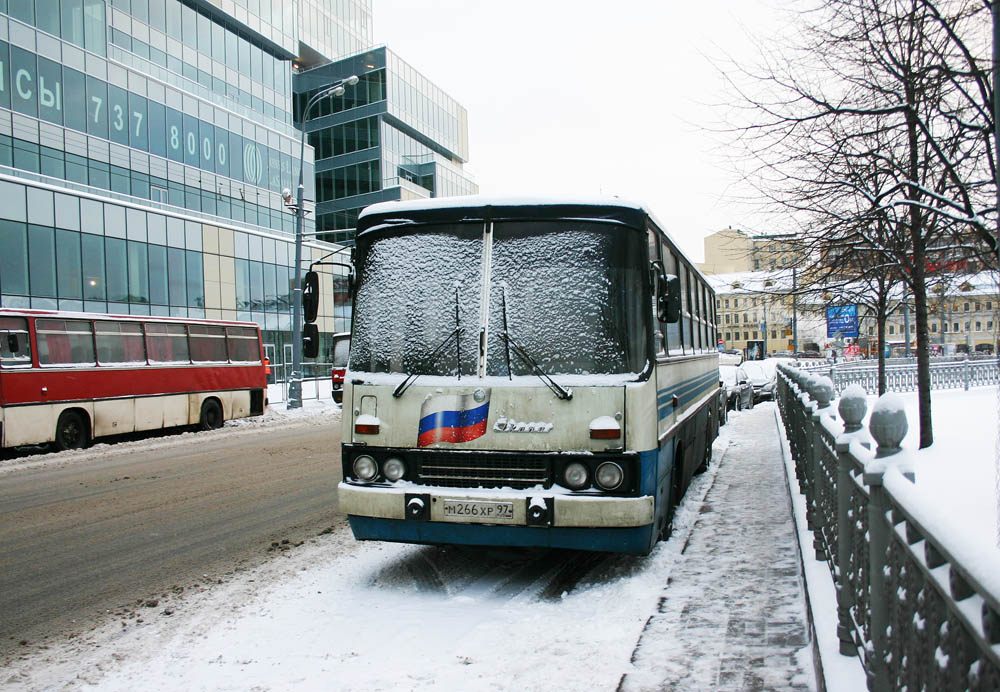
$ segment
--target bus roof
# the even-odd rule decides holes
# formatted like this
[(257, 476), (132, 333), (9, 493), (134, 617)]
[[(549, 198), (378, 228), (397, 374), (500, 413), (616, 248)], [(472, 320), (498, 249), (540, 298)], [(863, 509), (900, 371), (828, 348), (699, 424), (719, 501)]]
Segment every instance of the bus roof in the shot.
[(671, 242), (674, 248), (685, 260), (689, 269), (704, 279), (702, 273), (684, 253), (668, 231), (643, 204), (622, 198), (603, 196), (565, 196), (561, 197), (469, 195), (441, 198), (382, 202), (368, 206), (360, 213), (357, 226), (357, 236), (376, 230), (403, 229), (409, 224), (471, 222), (482, 221), (488, 214), (491, 219), (510, 220), (538, 218), (539, 207), (546, 207), (546, 216), (551, 218), (582, 219), (618, 223), (641, 230), (646, 229), (646, 219), (650, 220)]
[(473, 195), (467, 196), (384, 202), (366, 207), (359, 216), (358, 234), (377, 226), (391, 226), (424, 221), (453, 222), (481, 220), (488, 215), (495, 219), (516, 219), (537, 216), (540, 207), (546, 207), (546, 215), (565, 218), (588, 218), (618, 222), (642, 228), (641, 218), (651, 216), (646, 208), (638, 203), (613, 197), (599, 196), (590, 197), (582, 196), (550, 197)]

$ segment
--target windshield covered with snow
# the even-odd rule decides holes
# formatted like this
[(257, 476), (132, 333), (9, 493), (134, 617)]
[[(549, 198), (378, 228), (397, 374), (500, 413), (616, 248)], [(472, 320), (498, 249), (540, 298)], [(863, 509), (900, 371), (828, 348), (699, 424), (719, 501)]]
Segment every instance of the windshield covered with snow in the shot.
[[(641, 264), (645, 234), (621, 226), (582, 221), (495, 222), (491, 261), (487, 375), (531, 375), (531, 366), (512, 349), (509, 354), (503, 331), (548, 375), (639, 373), (645, 368), (647, 343), (642, 294), (646, 274)], [(448, 375), (475, 373), (478, 355), (483, 254), (483, 223), (421, 225), (411, 233), (358, 238), (358, 286), (351, 349), (351, 369), (356, 371)], [(452, 336), (458, 325), (458, 339)]]
[[(507, 375), (508, 352), (503, 337), (505, 324), (512, 342), (522, 347), (546, 374), (607, 374), (639, 372), (644, 368), (647, 341), (642, 316), (642, 289), (645, 276), (639, 262), (645, 235), (622, 227), (583, 221), (538, 221), (495, 224), (493, 242), (487, 375)], [(533, 372), (525, 360), (510, 352), (510, 371), (514, 376)]]
[[(368, 243), (358, 241), (358, 267), (359, 285), (356, 296), (349, 368), (356, 371), (451, 375), (459, 374), (459, 352), (462, 374), (474, 374), (478, 333), (482, 253), (482, 224), (475, 223), (422, 227), (419, 232), (376, 238)], [(460, 337), (442, 346), (456, 330), (456, 310)]]

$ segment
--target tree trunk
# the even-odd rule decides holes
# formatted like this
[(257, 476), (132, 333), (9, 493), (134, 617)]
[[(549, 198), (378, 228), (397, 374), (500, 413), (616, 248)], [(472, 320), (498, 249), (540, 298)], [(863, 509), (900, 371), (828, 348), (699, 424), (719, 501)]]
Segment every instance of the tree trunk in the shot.
[(920, 438), (919, 449), (933, 445), (930, 387), (928, 328), (928, 311), (925, 278), (926, 267), (925, 240), (923, 231), (924, 221), (922, 211), (915, 202), (919, 201), (921, 196), (916, 183), (919, 179), (920, 149), (916, 116), (913, 110), (917, 101), (912, 92), (913, 84), (907, 84), (907, 102), (910, 106), (906, 114), (909, 156), (909, 176), (914, 183), (909, 186), (906, 196), (914, 203), (909, 206), (909, 231), (912, 250), (913, 264), (911, 275), (916, 317), (917, 341), (917, 374)]

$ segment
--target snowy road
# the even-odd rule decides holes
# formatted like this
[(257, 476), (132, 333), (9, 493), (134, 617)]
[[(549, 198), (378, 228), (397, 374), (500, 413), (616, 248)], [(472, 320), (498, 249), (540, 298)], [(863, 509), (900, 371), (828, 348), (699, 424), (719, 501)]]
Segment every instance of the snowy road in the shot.
[(23, 649), (19, 642), (39, 643), (52, 634), (77, 630), (125, 604), (201, 580), (203, 573), (216, 577), (241, 565), (259, 565), (273, 541), (299, 542), (344, 519), (336, 513), (336, 484), (339, 480), (339, 429), (323, 417), (307, 420), (267, 417), (234, 422), (217, 431), (142, 437), (117, 444), (99, 444), (89, 449), (55, 454), (9, 455), (0, 464), (0, 659)]
[[(715, 445), (715, 462), (694, 484), (679, 512), (675, 535), (644, 558), (546, 551), (531, 553), (354, 542), (348, 531), (335, 531), (203, 592), (171, 595), (138, 619), (130, 618), (15, 661), (0, 676), (8, 689), (191, 690), (453, 690), (649, 689), (668, 682), (667, 689), (722, 689), (740, 666), (753, 671), (760, 689), (810, 689), (811, 658), (804, 634), (804, 611), (796, 568), (787, 551), (757, 550), (768, 541), (795, 541), (780, 524), (788, 521), (788, 501), (774, 429), (773, 404), (733, 415)], [(767, 528), (769, 511), (780, 526)]]

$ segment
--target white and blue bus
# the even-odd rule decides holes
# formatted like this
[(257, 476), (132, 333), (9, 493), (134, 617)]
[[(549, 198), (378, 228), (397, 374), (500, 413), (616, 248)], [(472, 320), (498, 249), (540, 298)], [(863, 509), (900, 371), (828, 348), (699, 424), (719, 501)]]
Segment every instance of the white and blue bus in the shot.
[(706, 467), (718, 429), (719, 378), (714, 295), (710, 286), (643, 207), (618, 200), (528, 200), (476, 197), (376, 203), (359, 217), (354, 258), (354, 306), (350, 354), (343, 395), (342, 479), (337, 497), (357, 539), (434, 544), (553, 547), (645, 554), (670, 531), (673, 514), (693, 476)]

